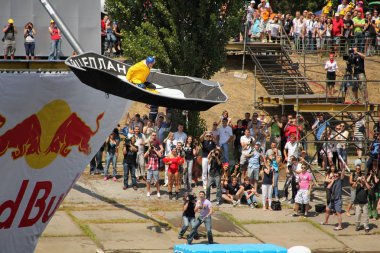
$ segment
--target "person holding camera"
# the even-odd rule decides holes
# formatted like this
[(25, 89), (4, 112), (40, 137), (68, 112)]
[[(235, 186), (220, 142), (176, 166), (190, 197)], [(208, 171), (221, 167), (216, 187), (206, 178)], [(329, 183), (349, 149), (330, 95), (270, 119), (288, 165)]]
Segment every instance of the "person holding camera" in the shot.
[(216, 202), (218, 206), (221, 202), (222, 193), (221, 189), (221, 185), (222, 163), (222, 157), (221, 152), (219, 148), (216, 148), (210, 152), (208, 156), (208, 162), (210, 167), (209, 169), (209, 173), (207, 183), (206, 198), (210, 200), (211, 185), (215, 184), (217, 189), (216, 196)]
[(8, 23), (3, 29), (4, 35), (2, 39), (2, 40), (4, 44), (4, 59), (6, 60), (8, 56), (9, 53), (10, 55), (11, 60), (13, 60), (16, 49), (16, 44), (15, 35), (17, 32), (17, 30), (15, 26), (14, 25), (14, 20), (12, 19), (8, 19)]
[[(189, 194), (185, 194), (183, 198), (184, 202), (183, 209), (182, 222), (182, 226), (178, 236), (178, 239), (182, 239), (183, 236), (187, 230), (190, 224), (193, 229), (195, 226), (195, 211), (196, 197), (193, 196), (195, 195)], [(198, 235), (194, 236), (197, 237), (197, 236)]]
[(59, 60), (60, 53), (61, 49), (61, 31), (56, 24), (54, 20), (51, 20), (50, 22), (49, 31), (51, 38), (51, 46), (49, 55), (48, 60)]
[(368, 193), (371, 187), (370, 185), (365, 178), (365, 176), (361, 176), (357, 178), (355, 183), (356, 185), (354, 204), (355, 206), (355, 213), (356, 227), (355, 231), (359, 231), (361, 227), (360, 225), (361, 219), (362, 214), (363, 214), (364, 222), (364, 228), (366, 233), (370, 232), (369, 231), (369, 220), (368, 211), (369, 213), (368, 206), (368, 198), (369, 194)]
[(36, 31), (35, 30), (32, 22), (28, 22), (25, 26), (24, 29), (24, 33), (25, 43), (24, 43), (26, 55), (26, 60), (29, 60), (31, 57), (31, 60), (34, 60), (35, 42)]
[(135, 144), (136, 140), (135, 136), (133, 136), (129, 139), (125, 139), (123, 150), (124, 160), (123, 158), (124, 179), (124, 185), (123, 190), (126, 190), (128, 187), (128, 183), (129, 173), (131, 176), (133, 190), (137, 190), (136, 172), (137, 162), (137, 154), (138, 148)]
[(370, 186), (368, 194), (368, 202), (369, 218), (373, 219), (375, 222), (378, 218), (377, 203), (378, 203), (379, 197), (379, 189), (380, 183), (378, 165), (378, 160), (374, 160), (373, 163), (373, 167), (369, 169), (366, 180)]
[[(350, 178), (349, 176), (350, 190), (350, 203), (347, 208), (346, 213), (347, 216), (351, 216), (350, 212), (351, 210), (351, 209), (355, 203), (357, 186), (358, 184), (358, 179), (362, 177), (363, 176), (361, 170), (361, 165), (356, 165), (355, 167), (355, 171), (351, 173)], [(367, 215), (368, 213), (368, 208), (367, 210)]]
[(157, 190), (157, 197), (160, 198), (160, 194), (159, 175), (159, 159), (162, 155), (160, 149), (151, 143), (148, 149), (144, 155), (144, 158), (147, 159), (146, 169), (147, 171), (147, 178), (146, 182), (147, 192), (147, 197), (150, 197), (151, 193), (150, 191), (151, 181), (153, 180), (156, 186)]
[(209, 167), (209, 162), (208, 157), (210, 152), (216, 148), (216, 144), (214, 140), (213, 139), (212, 134), (210, 131), (206, 131), (200, 136), (200, 140), (202, 148), (202, 175), (203, 187), (206, 191), (208, 183), (207, 185), (207, 183)]
[(199, 199), (196, 203), (194, 210), (195, 212), (199, 212), (200, 213), (197, 219), (196, 220), (195, 224), (187, 238), (187, 243), (190, 245), (192, 242), (197, 233), (197, 230), (202, 223), (204, 223), (207, 232), (208, 242), (209, 244), (213, 244), (212, 225), (211, 214), (212, 216), (213, 210), (212, 205), (210, 201), (206, 198), (205, 197), (205, 192), (200, 190), (199, 195)]

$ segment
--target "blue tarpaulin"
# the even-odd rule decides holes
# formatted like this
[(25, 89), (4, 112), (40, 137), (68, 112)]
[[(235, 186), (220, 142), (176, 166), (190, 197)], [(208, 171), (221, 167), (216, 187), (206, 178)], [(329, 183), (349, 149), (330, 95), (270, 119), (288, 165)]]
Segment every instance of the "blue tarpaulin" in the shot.
[(209, 244), (211, 245), (205, 244), (198, 244), (188, 245), (184, 244), (182, 245), (176, 245), (174, 248), (174, 253), (286, 253), (287, 249), (286, 248), (271, 244)]

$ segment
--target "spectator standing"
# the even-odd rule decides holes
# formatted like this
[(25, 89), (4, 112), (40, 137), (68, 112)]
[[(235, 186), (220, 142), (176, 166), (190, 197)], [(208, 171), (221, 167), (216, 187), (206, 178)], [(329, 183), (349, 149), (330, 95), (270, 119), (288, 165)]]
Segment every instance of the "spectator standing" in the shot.
[(274, 142), (276, 142), (278, 146), (279, 145), (281, 141), (281, 133), (282, 123), (280, 122), (279, 121), (278, 115), (274, 115), (272, 119), (269, 124), (270, 130), (270, 139), (271, 143)]
[(198, 146), (194, 146), (193, 141), (193, 137), (189, 135), (187, 138), (185, 143), (183, 149), (185, 153), (184, 174), (183, 180), (184, 182), (184, 186), (186, 191), (191, 192), (192, 188), (191, 189), (192, 175), (192, 171), (193, 167), (194, 159), (197, 155), (199, 151)]
[(112, 132), (106, 141), (106, 155), (107, 153), (106, 160), (106, 167), (104, 173), (104, 181), (107, 181), (108, 179), (108, 170), (111, 163), (112, 163), (113, 169), (113, 181), (116, 182), (117, 180), (116, 175), (117, 177), (117, 150), (119, 145), (119, 141), (116, 138), (116, 133), (114, 132)]
[(17, 30), (15, 26), (14, 25), (14, 20), (12, 19), (8, 19), (8, 23), (2, 30), (4, 34), (3, 38), (4, 52), (4, 59), (6, 60), (8, 56), (9, 53), (10, 55), (11, 60), (13, 60), (16, 49), (16, 45), (15, 34), (17, 34)]
[(337, 13), (344, 12), (348, 5), (347, 0), (342, 0), (342, 2), (339, 6), (338, 4)]
[(122, 48), (121, 47), (121, 42), (122, 38), (121, 29), (118, 23), (119, 22), (114, 21), (113, 26), (113, 33), (116, 39), (114, 44), (114, 48), (115, 50), (117, 55), (121, 55)]
[(312, 125), (312, 129), (315, 133), (316, 145), (318, 160), (318, 165), (320, 165), (321, 167), (322, 161), (322, 157), (320, 156), (320, 152), (319, 152), (322, 147), (321, 139), (322, 135), (326, 128), (326, 127), (330, 125), (329, 122), (326, 122), (324, 117), (323, 113), (318, 113), (317, 116), (317, 118), (314, 124)]
[(328, 220), (330, 216), (331, 210), (335, 210), (338, 218), (338, 226), (337, 226), (333, 229), (337, 231), (343, 229), (342, 226), (342, 182), (344, 178), (344, 172), (343, 169), (340, 175), (338, 173), (334, 173), (329, 184), (327, 185), (327, 189), (329, 189), (331, 193), (331, 197), (327, 207), (326, 208), (325, 220), (321, 222), (321, 225), (325, 225), (328, 224)]
[(326, 33), (326, 27), (325, 18), (324, 16), (320, 16), (316, 24), (315, 32), (316, 34), (316, 44), (317, 50), (318, 50), (322, 51), (325, 47), (326, 37), (325, 39)]
[(194, 211), (197, 212), (199, 211), (200, 213), (199, 217), (196, 220), (196, 222), (191, 232), (187, 238), (188, 245), (189, 244), (191, 244), (193, 240), (197, 233), (197, 230), (202, 223), (206, 224), (205, 225), (208, 241), (209, 244), (213, 244), (212, 226), (211, 221), (212, 223), (211, 216), (213, 212), (213, 211), (211, 203), (209, 200), (205, 198), (205, 192), (200, 190), (199, 195), (199, 199), (196, 203), (196, 205)]
[(336, 77), (336, 73), (338, 69), (338, 66), (333, 53), (330, 53), (330, 57), (329, 61), (327, 61), (325, 65), (325, 69), (327, 72), (326, 78), (328, 80), (326, 84), (327, 86), (327, 95), (332, 97), (334, 94), (334, 89)]
[(218, 125), (218, 126), (222, 123), (223, 119), (227, 119), (227, 125), (232, 126), (232, 119), (233, 118), (229, 117), (228, 111), (224, 110), (217, 123)]
[(339, 161), (339, 167), (340, 169), (344, 169), (345, 168), (345, 164), (347, 164), (347, 145), (346, 143), (349, 137), (349, 132), (345, 129), (345, 125), (344, 122), (341, 122), (338, 126), (337, 137), (336, 135), (335, 140), (337, 140), (336, 148)]
[(106, 22), (106, 44), (107, 44), (106, 48), (107, 48), (106, 52), (109, 53), (115, 53), (116, 51), (114, 47), (115, 46), (116, 38), (115, 34), (114, 33), (114, 23), (112, 20), (108, 19)]
[(182, 157), (178, 155), (176, 147), (172, 147), (171, 149), (171, 153), (166, 157), (163, 160), (165, 164), (169, 165), (168, 172), (169, 183), (168, 184), (169, 199), (170, 201), (173, 197), (172, 189), (174, 183), (175, 187), (175, 199), (178, 200), (179, 196), (179, 166), (183, 164), (183, 159)]
[(325, 36), (326, 38), (327, 48), (330, 52), (331, 50), (331, 49), (333, 42), (332, 32), (333, 28), (332, 19), (329, 17), (328, 16), (326, 23), (326, 31)]
[(102, 157), (104, 149), (105, 144), (103, 144), (90, 162), (90, 175), (92, 175), (99, 174), (101, 171), (103, 174), (104, 167), (103, 169), (102, 161)]
[(374, 141), (371, 144), (369, 153), (369, 157), (366, 166), (368, 172), (373, 166), (373, 161), (375, 160), (379, 160), (380, 144), (380, 136), (378, 133), (375, 137)]
[(295, 47), (295, 48), (297, 52), (301, 49), (300, 45), (302, 36), (303, 36), (303, 28), (304, 30), (303, 18), (301, 15), (300, 11), (297, 11), (296, 14), (295, 18), (293, 20), (293, 25), (292, 30), (294, 39)]
[[(167, 137), (163, 142), (165, 144), (164, 155), (166, 158), (170, 153), (172, 148), (176, 146), (174, 145), (173, 140), (174, 142), (174, 136), (173, 132), (169, 132), (168, 136)], [(168, 171), (169, 165), (167, 164), (165, 164), (165, 172), (164, 187), (167, 187), (168, 185), (169, 180), (168, 177)]]
[(354, 137), (357, 154), (358, 158), (360, 159), (362, 158), (363, 148), (363, 144), (365, 136), (365, 129), (366, 131), (365, 124), (365, 119), (361, 112), (360, 111), (354, 119), (355, 122), (354, 127)]
[(343, 34), (343, 30), (344, 26), (343, 21), (340, 17), (339, 13), (336, 13), (335, 15), (335, 19), (332, 20), (333, 29), (332, 30), (332, 35), (334, 39), (334, 51), (337, 56), (341, 55), (340, 54), (340, 41)]
[(344, 25), (343, 34), (345, 42), (346, 48), (346, 50), (344, 51), (348, 52), (348, 50), (351, 46), (352, 42), (351, 40), (352, 40), (354, 26), (354, 22), (352, 21), (351, 12), (346, 12), (346, 13), (345, 17), (343, 21)]
[(202, 148), (202, 175), (203, 187), (206, 191), (207, 186), (208, 172), (210, 167), (209, 166), (208, 158), (209, 154), (212, 150), (216, 148), (216, 145), (214, 141), (213, 140), (211, 133), (207, 131), (206, 131), (200, 136), (200, 140)]
[(106, 37), (107, 36), (106, 29), (106, 24), (108, 21), (109, 18), (106, 14), (101, 21), (101, 54), (103, 55), (104, 53)]
[(49, 54), (48, 60), (59, 60), (61, 51), (61, 31), (56, 24), (54, 20), (51, 20), (50, 23), (49, 30), (51, 41), (50, 53)]
[(209, 172), (207, 183), (206, 196), (207, 199), (210, 199), (211, 187), (214, 183), (216, 186), (217, 191), (216, 194), (216, 201), (217, 205), (221, 204), (222, 191), (221, 190), (221, 181), (222, 167), (221, 154), (220, 150), (216, 148), (209, 153), (208, 158), (208, 162), (210, 167)]
[(195, 210), (194, 212), (196, 201), (195, 197), (191, 194), (187, 194), (183, 196), (184, 201), (182, 219), (182, 226), (178, 236), (178, 239), (182, 239), (183, 236), (187, 230), (190, 224), (191, 224), (192, 230), (195, 226)]
[(265, 157), (265, 163), (267, 166), (272, 165), (274, 173), (273, 184), (273, 191), (275, 196), (275, 200), (278, 201), (279, 197), (278, 190), (279, 168), (280, 163), (281, 164), (282, 159), (282, 155), (281, 151), (277, 148), (277, 142), (272, 140), (270, 149), (267, 150), (264, 159)]
[(144, 156), (145, 150), (145, 144), (149, 142), (147, 140), (145, 136), (145, 135), (140, 132), (140, 128), (137, 126), (135, 126), (134, 129), (134, 135), (136, 139), (135, 145), (138, 147), (137, 156), (137, 176), (139, 180), (141, 178), (145, 180), (145, 173), (146, 175), (145, 166), (145, 160)]
[(365, 25), (365, 20), (361, 14), (362, 13), (358, 13), (358, 15), (352, 19), (352, 20), (354, 24), (354, 31), (355, 43), (355, 47), (357, 47), (359, 52), (363, 52), (364, 47), (363, 34), (364, 29)]
[(184, 125), (181, 123), (179, 123), (177, 128), (177, 132), (174, 132), (174, 143), (176, 146), (177, 142), (185, 143), (185, 142), (187, 138), (187, 134), (183, 131), (184, 129)]
[(242, 124), (242, 120), (238, 119), (237, 124), (234, 128), (233, 130), (234, 138), (233, 145), (234, 155), (234, 159), (235, 161), (239, 161), (242, 153), (241, 138), (245, 133), (245, 129)]
[[(274, 173), (273, 171), (273, 167), (271, 164), (267, 167), (268, 166), (264, 166), (263, 172), (264, 171), (262, 186), (262, 198), (263, 210), (268, 210), (272, 211), (271, 205), (272, 201), (272, 196), (273, 186), (272, 188), (273, 182)], [(268, 208), (266, 207), (266, 203), (268, 200)]]
[(370, 187), (369, 189), (368, 200), (369, 218), (374, 220), (374, 221), (378, 219), (377, 202), (378, 204), (380, 190), (379, 192), (379, 190), (380, 182), (378, 170), (378, 160), (373, 161), (373, 167), (368, 169), (370, 170), (369, 171), (366, 180), (368, 183)]
[(160, 143), (163, 143), (165, 138), (166, 138), (169, 132), (170, 132), (170, 128), (171, 126), (170, 122), (164, 120), (165, 115), (161, 114), (157, 117), (155, 125), (155, 131), (157, 132)]
[[(363, 176), (361, 170), (361, 165), (356, 165), (355, 167), (355, 171), (353, 171), (350, 175), (349, 179), (350, 187), (350, 202), (347, 208), (346, 213), (347, 216), (351, 216), (350, 212), (353, 205), (355, 205), (356, 193), (358, 182), (360, 180), (357, 180)], [(367, 209), (367, 217), (368, 215), (368, 207)]]
[(353, 49), (354, 53), (354, 60), (353, 58), (354, 64), (354, 78), (359, 81), (355, 82), (354, 81), (354, 86), (352, 88), (353, 94), (357, 102), (359, 100), (358, 91), (360, 88), (363, 97), (361, 99), (363, 103), (368, 100), (368, 96), (366, 84), (365, 66), (364, 62), (365, 58), (364, 54), (358, 51), (358, 48), (354, 47)]
[(306, 164), (302, 164), (301, 167), (302, 171), (299, 175), (299, 189), (295, 198), (295, 212), (292, 217), (296, 217), (298, 216), (299, 204), (306, 205), (305, 208), (304, 216), (307, 217), (309, 208), (310, 196), (311, 189), (312, 185), (312, 181), (313, 179), (311, 173), (308, 172)]
[(35, 30), (32, 22), (29, 22), (25, 25), (24, 30), (24, 35), (25, 41), (24, 43), (26, 55), (26, 60), (30, 60), (28, 59), (34, 60), (35, 54), (34, 55), (35, 47), (35, 40), (36, 32)]
[(151, 193), (150, 191), (151, 181), (152, 183), (153, 181), (156, 186), (157, 190), (157, 197), (160, 198), (160, 194), (159, 173), (159, 159), (162, 155), (160, 150), (154, 145), (150, 145), (149, 149), (145, 152), (144, 156), (147, 160), (146, 168), (147, 172), (147, 178), (146, 182), (147, 192), (147, 197), (150, 197)]
[[(261, 35), (260, 38), (262, 43), (265, 43), (266, 41), (266, 35), (271, 32), (270, 31), (269, 21), (270, 15), (272, 12), (269, 2), (266, 2), (266, 0), (261, 0), (261, 2), (258, 6), (258, 7), (260, 14), (261, 21), (260, 24), (260, 31)], [(273, 41), (269, 40), (270, 43)]]
[(217, 122), (213, 122), (212, 131), (211, 129), (211, 134), (213, 138), (213, 139), (217, 146), (219, 146), (219, 140), (220, 136), (219, 138), (218, 124)]
[(287, 14), (286, 13), (285, 18), (283, 21), (283, 26), (286, 34), (289, 36), (291, 35), (292, 27), (293, 26), (291, 16), (290, 14)]
[(363, 175), (357, 179), (357, 182), (356, 191), (354, 203), (355, 205), (355, 209), (356, 231), (360, 231), (360, 227), (361, 217), (363, 213), (364, 223), (364, 229), (367, 234), (369, 231), (369, 220), (368, 211), (369, 213), (368, 206), (368, 193), (371, 189), (371, 187)]
[[(259, 178), (259, 174), (261, 166), (262, 163), (263, 165), (264, 160), (260, 147), (260, 142), (256, 142), (253, 149), (252, 150), (246, 157), (250, 158), (249, 159), (248, 162), (248, 168), (247, 173), (248, 171), (248, 176), (251, 180), (251, 182), (254, 186), (254, 190), (257, 191), (258, 182)], [(253, 145), (253, 144), (254, 143), (250, 144)]]
[(242, 123), (243, 127), (247, 129), (250, 124), (251, 120), (251, 116), (249, 112), (246, 112), (244, 116), (244, 120), (243, 118)]
[(233, 134), (232, 129), (228, 124), (228, 120), (227, 118), (223, 118), (222, 123), (222, 127), (221, 125), (218, 129), (219, 137), (219, 144), (222, 149), (223, 153), (223, 161), (225, 162), (229, 162), (229, 145), (232, 141), (234, 137)]
[(128, 187), (128, 183), (129, 175), (130, 173), (132, 186), (134, 190), (137, 190), (136, 172), (137, 162), (136, 164), (137, 158), (137, 154), (138, 148), (135, 144), (137, 139), (133, 135), (131, 139), (125, 139), (125, 143), (123, 149), (123, 153), (124, 157), (123, 161), (124, 177), (123, 184), (124, 182), (123, 190), (126, 190)]

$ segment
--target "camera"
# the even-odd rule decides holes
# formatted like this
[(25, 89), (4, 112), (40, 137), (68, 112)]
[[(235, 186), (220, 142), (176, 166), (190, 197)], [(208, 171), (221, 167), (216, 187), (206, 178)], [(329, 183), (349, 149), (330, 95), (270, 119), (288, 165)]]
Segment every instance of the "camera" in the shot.
[(124, 141), (125, 142), (125, 146), (130, 146), (131, 144), (131, 140), (126, 138)]
[(348, 54), (344, 54), (343, 56), (343, 60), (344, 60), (348, 63), (353, 64), (354, 62), (354, 58), (355, 56), (354, 51), (351, 47), (350, 49), (349, 47)]

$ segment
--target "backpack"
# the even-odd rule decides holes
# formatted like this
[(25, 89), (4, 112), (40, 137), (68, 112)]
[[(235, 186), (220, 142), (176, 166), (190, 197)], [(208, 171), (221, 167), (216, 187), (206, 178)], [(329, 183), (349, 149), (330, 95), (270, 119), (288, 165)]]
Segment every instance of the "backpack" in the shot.
[(281, 202), (279, 201), (272, 201), (271, 206), (272, 210), (277, 211), (278, 211), (282, 210), (281, 206)]

